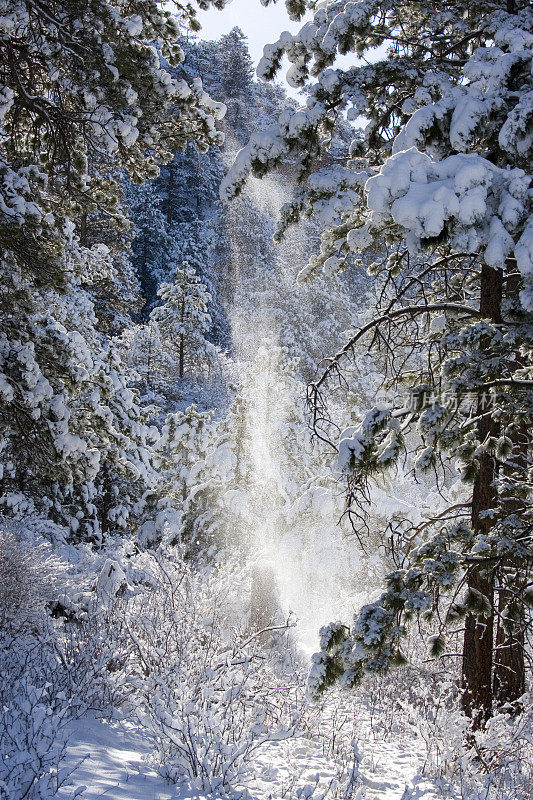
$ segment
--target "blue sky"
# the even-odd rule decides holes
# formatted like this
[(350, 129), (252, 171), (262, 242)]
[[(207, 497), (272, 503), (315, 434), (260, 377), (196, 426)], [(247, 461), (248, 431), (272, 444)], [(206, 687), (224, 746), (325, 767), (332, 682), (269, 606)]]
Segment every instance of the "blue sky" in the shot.
[[(280, 0), (275, 4), (266, 8), (261, 5), (260, 0), (232, 0), (228, 6), (222, 11), (212, 10), (198, 13), (198, 19), (202, 25), (202, 29), (199, 34), (200, 38), (210, 40), (218, 38), (236, 26), (240, 27), (248, 39), (249, 51), (256, 66), (262, 55), (263, 46), (267, 43), (275, 42), (282, 31), (287, 30), (297, 32), (304, 23), (291, 21), (286, 11), (284, 0)], [(277, 80), (283, 83), (288, 93), (303, 103), (303, 97), (285, 83), (284, 77), (288, 62), (286, 66), (278, 73)], [(336, 64), (345, 67), (358, 62), (351, 56), (338, 57)]]
[(208, 39), (216, 39), (236, 26), (240, 27), (248, 38), (250, 51), (255, 64), (261, 57), (264, 44), (276, 41), (282, 31), (287, 30), (295, 32), (300, 28), (302, 23), (292, 22), (288, 17), (283, 0), (278, 0), (278, 3), (267, 8), (263, 7), (259, 0), (234, 0), (222, 11), (211, 10), (204, 12), (198, 12), (198, 19), (202, 25), (201, 38)]
[[(292, 22), (287, 14), (283, 0), (278, 0), (277, 4), (271, 5), (266, 8), (261, 5), (260, 0), (234, 0), (222, 11), (212, 10), (198, 13), (198, 19), (202, 25), (202, 29), (199, 34), (200, 38), (210, 40), (218, 38), (236, 26), (240, 27), (248, 39), (250, 53), (256, 66), (262, 55), (263, 46), (267, 43), (275, 42), (282, 31), (287, 30), (296, 33), (304, 22)], [(298, 98), (298, 94), (287, 85), (284, 80), (284, 70), (278, 74), (277, 79), (284, 84), (289, 94)], [(301, 95), (299, 101), (303, 102)]]

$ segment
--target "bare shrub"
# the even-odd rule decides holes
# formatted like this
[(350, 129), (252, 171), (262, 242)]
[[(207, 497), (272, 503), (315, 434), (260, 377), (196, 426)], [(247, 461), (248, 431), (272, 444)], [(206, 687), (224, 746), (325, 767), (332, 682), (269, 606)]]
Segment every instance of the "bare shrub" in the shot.
[[(63, 730), (71, 712), (65, 693), (66, 677), (61, 650), (46, 612), (46, 606), (54, 599), (64, 575), (63, 565), (51, 553), (49, 545), (25, 537), (24, 525), (0, 519), (0, 800), (50, 800), (56, 796), (60, 787), (69, 776), (61, 770), (65, 747)], [(81, 793), (81, 789), (74, 792), (73, 798)]]
[(71, 640), (66, 652), (66, 661), (75, 687), (85, 675), (87, 703), (117, 702), (119, 694), (124, 709), (136, 714), (151, 733), (155, 744), (154, 759), (159, 772), (170, 781), (185, 781), (202, 790), (227, 794), (244, 784), (251, 754), (266, 742), (292, 736), (296, 728), (302, 691), (300, 687), (288, 684), (286, 677), (276, 670), (264, 649), (265, 631), (249, 629), (248, 621), (241, 610), (241, 626), (235, 619), (235, 608), (246, 604), (238, 601), (241, 576), (227, 567), (213, 570), (209, 578), (198, 576), (174, 551), (149, 556), (144, 553), (141, 574), (135, 586), (103, 606), (96, 602), (81, 625), (73, 627)]
[(46, 606), (54, 597), (64, 571), (60, 562), (51, 554), (50, 549), (46, 544), (37, 544), (24, 538), (22, 525), (0, 520), (0, 633), (30, 630), (37, 631), (42, 625)]
[[(62, 689), (64, 682), (59, 652), (51, 631), (44, 629), (36, 637), (18, 632), (14, 635), (3, 633), (0, 642), (0, 800), (52, 800), (71, 773), (62, 769), (65, 750), (64, 727), (69, 718), (69, 704)], [(84, 791), (82, 787), (72, 793), (72, 799)]]
[(227, 578), (215, 573), (209, 581), (200, 581), (183, 561), (154, 560), (153, 589), (130, 602), (125, 623), (142, 681), (142, 720), (153, 733), (156, 744), (155, 755), (160, 773), (172, 781), (188, 780), (196, 788), (221, 794), (228, 793), (244, 783), (251, 754), (264, 743), (293, 735), (297, 721), (295, 687), (291, 689), (272, 669), (260, 643), (262, 632), (228, 628), (231, 587)]

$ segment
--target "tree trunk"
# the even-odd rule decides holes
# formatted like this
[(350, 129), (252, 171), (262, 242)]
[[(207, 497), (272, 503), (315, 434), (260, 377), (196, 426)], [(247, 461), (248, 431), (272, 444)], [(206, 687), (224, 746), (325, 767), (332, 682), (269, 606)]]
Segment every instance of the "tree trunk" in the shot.
[[(492, 714), (492, 667), (494, 644), (494, 615), (492, 611), (488, 615), (469, 613), (466, 619), (463, 649), (462, 673), (463, 677), (463, 692), (462, 703), (465, 713), (473, 719), (474, 727), (480, 727)], [(474, 483), (472, 503), (472, 529), (481, 534), (490, 532), (492, 521), (484, 512), (494, 508), (497, 498), (494, 482), (496, 475), (496, 463), (492, 456), (486, 453), (481, 456), (479, 469)], [(494, 323), (501, 323), (501, 307), (503, 278), (502, 272), (483, 265), (481, 274), (480, 312)], [(479, 593), (487, 598), (492, 610), (494, 606), (494, 563), (490, 560), (476, 565), (469, 570), (467, 586), (475, 594)], [(490, 400), (485, 393), (479, 393), (477, 408), (478, 421), (477, 434), (481, 444), (489, 437), (497, 434), (498, 428), (490, 412)]]
[(146, 383), (148, 388), (152, 389), (152, 347), (153, 327), (150, 321), (149, 330), (148, 351), (147, 364)]
[[(499, 567), (498, 612), (494, 664), (493, 687), (494, 699), (498, 706), (510, 705), (519, 713), (520, 707), (517, 702), (525, 691), (525, 608), (520, 598), (513, 601), (513, 592), (522, 592), (527, 580), (521, 570), (521, 565), (511, 560)], [(526, 426), (522, 424), (507, 434), (513, 446), (511, 455), (503, 465), (502, 470), (511, 487), (502, 501), (502, 509), (504, 516), (520, 514), (523, 508), (523, 502), (513, 491), (513, 476), (520, 481), (526, 478), (528, 466), (528, 455), (530, 436)], [(511, 260), (508, 264), (508, 269), (511, 274), (506, 283), (506, 297), (513, 299), (518, 299), (521, 283), (520, 277), (513, 272), (515, 265)], [(524, 365), (524, 360), (517, 353), (511, 366), (511, 371)]]
[(104, 464), (101, 474), (102, 476), (102, 484), (101, 489), (99, 514), (100, 534), (103, 538), (109, 533), (112, 527), (109, 514), (114, 502), (112, 491), (112, 484), (110, 472), (107, 464)]
[(185, 346), (184, 339), (184, 335), (180, 333), (179, 352), (179, 377), (182, 378), (184, 377), (184, 352)]
[[(463, 690), (462, 703), (465, 713), (474, 720), (474, 727), (478, 727), (491, 716), (492, 708), (492, 672), (494, 615), (491, 611), (488, 617), (471, 613), (467, 615), (465, 626), (462, 669), (463, 679)], [(494, 506), (493, 484), (494, 470), (491, 457), (484, 455), (474, 486), (472, 509), (472, 524), (474, 532), (487, 533), (490, 528), (490, 520), (481, 516), (481, 512)], [(471, 569), (468, 576), (468, 589), (487, 598), (492, 609), (494, 598), (494, 568), (491, 562), (478, 564)]]
[(80, 246), (86, 246), (87, 238), (87, 214), (82, 214), (80, 221), (79, 236)]
[[(526, 610), (521, 596), (527, 583), (523, 565), (512, 560), (501, 564), (499, 569), (498, 612), (494, 665), (493, 686), (494, 698), (498, 706), (511, 706), (518, 714), (521, 710), (518, 701), (525, 692), (525, 644)], [(518, 439), (514, 453), (515, 459), (527, 461), (528, 438), (525, 430)], [(504, 502), (505, 513), (512, 514), (520, 511), (521, 501), (516, 499), (510, 499)]]
[[(519, 698), (525, 693), (525, 663), (524, 659), (525, 637), (525, 629), (524, 608), (522, 604), (517, 604), (513, 609), (511, 589), (502, 587), (499, 591), (498, 608), (499, 613), (497, 629), (495, 653), (495, 662), (493, 682), (494, 699), (499, 707), (510, 705), (518, 713), (520, 709)], [(507, 627), (502, 623), (507, 614), (510, 618)]]
[(148, 308), (150, 300), (150, 288), (151, 280), (148, 269), (148, 242), (146, 233), (143, 233), (142, 255), (139, 272), (139, 277), (141, 288), (141, 292), (144, 299), (144, 306), (141, 312), (141, 318), (146, 320), (148, 316)]
[(279, 640), (279, 632), (265, 630), (272, 626), (282, 625), (284, 621), (281, 610), (274, 569), (263, 562), (253, 568), (250, 603), (250, 615), (249, 628), (251, 632), (265, 631), (260, 638), (261, 644), (266, 647), (273, 647)]

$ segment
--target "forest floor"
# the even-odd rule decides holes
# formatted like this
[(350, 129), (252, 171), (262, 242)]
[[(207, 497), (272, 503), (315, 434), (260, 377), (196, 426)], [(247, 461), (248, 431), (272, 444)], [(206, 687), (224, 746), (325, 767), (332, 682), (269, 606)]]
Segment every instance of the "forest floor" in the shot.
[[(162, 779), (150, 764), (150, 741), (140, 726), (131, 720), (105, 721), (90, 714), (70, 724), (65, 767), (74, 770), (69, 781), (70, 787), (64, 786), (59, 796), (67, 799), (72, 788), (84, 785), (83, 800), (218, 800), (219, 795), (199, 792), (186, 785), (173, 785)], [(424, 761), (423, 744), (411, 731), (374, 731), (370, 714), (361, 714), (362, 705), (358, 704), (354, 732), (358, 764), (355, 769), (353, 798), (369, 800), (436, 800), (445, 796), (437, 784), (422, 777)], [(291, 800), (298, 797), (323, 797), (331, 781), (343, 776), (356, 762), (348, 763), (348, 757), (332, 757), (331, 750), (336, 744), (324, 734), (330, 722), (325, 717), (320, 730), (286, 740), (265, 745), (256, 752), (245, 787), (253, 800)], [(346, 796), (332, 791), (325, 795), (329, 798)], [(345, 711), (341, 727), (346, 726), (348, 718)]]

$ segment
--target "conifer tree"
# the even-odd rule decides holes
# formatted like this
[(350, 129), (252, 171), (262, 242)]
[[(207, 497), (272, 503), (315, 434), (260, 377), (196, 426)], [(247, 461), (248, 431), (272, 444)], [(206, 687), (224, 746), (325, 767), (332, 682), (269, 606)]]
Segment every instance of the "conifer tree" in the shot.
[(232, 133), (240, 139), (246, 136), (246, 129), (254, 122), (253, 95), (253, 63), (249, 53), (245, 37), (241, 29), (236, 27), (220, 39), (217, 56), (219, 61), (220, 79), (220, 92), (217, 97), (223, 98), (227, 107), (226, 126), (231, 125)]
[(93, 248), (102, 255), (100, 262), (106, 268), (93, 272), (85, 271), (81, 282), (94, 305), (98, 330), (107, 335), (117, 335), (130, 323), (133, 315), (137, 314), (142, 306), (140, 287), (131, 258), (132, 231), (124, 201), (125, 197), (120, 171), (114, 163), (112, 155), (100, 153), (91, 153), (88, 164), (89, 174), (107, 180), (117, 193), (117, 215), (108, 215), (106, 208), (98, 207), (89, 213), (85, 212), (75, 222), (80, 247), (89, 250)]
[[(203, 150), (222, 140), (214, 125), (224, 110), (204, 92), (200, 80), (187, 81), (173, 77), (165, 65), (178, 64), (182, 58), (177, 17), (154, 1), (114, 3), (85, 1), (60, 3), (6, 2), (0, 11), (0, 272), (2, 276), (0, 354), (0, 447), (2, 454), (2, 503), (15, 514), (38, 510), (69, 526), (72, 533), (99, 541), (106, 525), (124, 526), (140, 484), (147, 476), (146, 435), (141, 412), (127, 387), (124, 369), (108, 345), (107, 335), (121, 328), (109, 301), (110, 287), (128, 303), (134, 289), (131, 272), (120, 282), (116, 266), (126, 264), (111, 245), (113, 239), (123, 239), (127, 225), (121, 205), (121, 172), (126, 171), (134, 182), (157, 175), (158, 163), (169, 159), (174, 151), (192, 140)], [(176, 2), (175, 8), (193, 24), (194, 7)], [(92, 226), (96, 219), (106, 221), (98, 237)], [(132, 488), (125, 494), (121, 488), (129, 481)]]
[(225, 493), (232, 487), (234, 461), (231, 438), (223, 432), (221, 425), (212, 419), (212, 412), (202, 412), (193, 405), (184, 411), (167, 415), (157, 447), (161, 494), (169, 497), (175, 507), (180, 509), (180, 529), (175, 541), (181, 543), (186, 556), (204, 554), (215, 545), (219, 548), (223, 547), (228, 520), (224, 500)]
[(139, 282), (144, 302), (142, 315), (145, 319), (156, 301), (158, 284), (168, 276), (167, 267), (168, 251), (171, 244), (164, 209), (163, 200), (152, 180), (138, 187), (130, 184), (127, 188), (128, 213), (133, 224), (132, 264)]
[(172, 161), (161, 167), (158, 179), (139, 187), (128, 183), (127, 192), (129, 211), (134, 226), (133, 261), (146, 301), (144, 312), (149, 312), (153, 306), (159, 282), (170, 280), (169, 265), (186, 260), (192, 265), (212, 296), (210, 310), (213, 324), (207, 338), (225, 348), (231, 343), (227, 315), (228, 304), (232, 304), (236, 261), (242, 262), (241, 279), (258, 257), (266, 264), (274, 257), (269, 223), (265, 224), (261, 214), (248, 199), (238, 208), (224, 207), (219, 198), (219, 186), (227, 167), (227, 161), (236, 141), (245, 141), (249, 133), (257, 128), (259, 119), (273, 120), (288, 103), (282, 88), (252, 82), (251, 63), (242, 31), (235, 29), (216, 42), (204, 42), (190, 37), (183, 44), (186, 60), (171, 71), (174, 77), (192, 82), (199, 74), (210, 95), (224, 102), (228, 109), (224, 130), (227, 144), (224, 149), (215, 146), (203, 154), (192, 144), (174, 154)]
[(186, 261), (180, 266), (176, 266), (172, 274), (172, 283), (161, 283), (157, 293), (163, 304), (155, 308), (150, 316), (157, 324), (164, 343), (177, 354), (178, 373), (180, 380), (196, 371), (200, 374), (208, 370), (217, 355), (214, 346), (207, 340), (206, 335), (211, 327), (211, 318), (207, 308), (211, 298), (200, 278), (195, 271)]
[[(465, 619), (462, 665), (464, 708), (478, 726), (492, 713), (494, 704), (515, 703), (524, 690), (524, 632), (530, 600), (531, 528), (530, 430), (533, 419), (531, 357), (533, 342), (533, 237), (530, 164), (531, 160), (533, 18), (529, 4), (518, 2), (452, 3), (443, 8), (418, 2), (329, 2), (322, 3), (298, 35), (283, 34), (277, 44), (266, 47), (258, 72), (267, 79), (275, 74), (285, 53), (292, 63), (288, 78), (297, 87), (314, 77), (305, 108), (280, 115), (277, 129), (253, 137), (239, 155), (222, 188), (224, 198), (235, 196), (250, 172), (261, 175), (288, 154), (296, 157), (301, 186), (297, 199), (283, 210), (282, 228), (303, 214), (317, 212), (331, 220), (311, 269), (341, 270), (353, 256), (363, 264), (367, 253), (374, 254), (373, 272), (383, 288), (376, 313), (337, 354), (321, 378), (310, 389), (310, 401), (317, 433), (325, 417), (328, 388), (359, 343), (384, 344), (389, 383), (403, 399), (395, 406), (375, 407), (357, 427), (346, 430), (338, 443), (340, 468), (348, 477), (351, 504), (364, 504), (369, 479), (396, 463), (401, 454), (412, 448), (417, 470), (430, 470), (460, 462), (465, 502), (454, 504), (412, 534), (405, 550), (406, 567), (391, 574), (381, 599), (357, 613), (352, 626), (334, 625), (324, 629), (311, 680), (317, 692), (338, 678), (346, 686), (357, 684), (366, 672), (379, 672), (402, 658), (400, 645), (405, 623), (418, 614), (437, 623), (432, 652), (443, 654), (446, 627)], [(369, 120), (364, 139), (355, 139), (347, 166), (331, 166), (313, 175), (314, 161), (329, 144), (335, 120), (346, 107), (352, 118), (362, 113)], [(388, 55), (375, 63), (336, 69), (335, 56), (352, 51), (359, 57), (386, 42)], [(389, 258), (377, 256), (386, 244)], [(409, 433), (416, 430), (421, 445)]]

